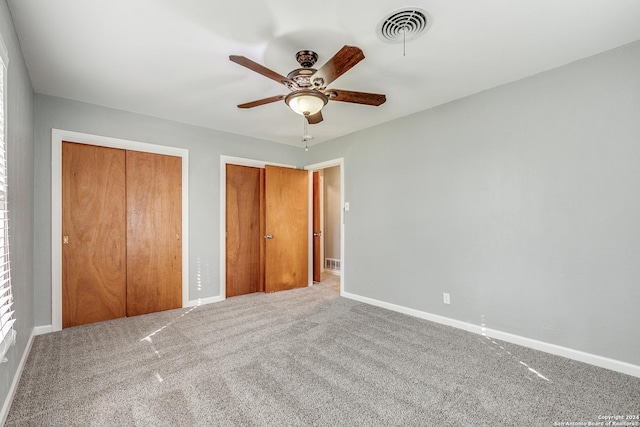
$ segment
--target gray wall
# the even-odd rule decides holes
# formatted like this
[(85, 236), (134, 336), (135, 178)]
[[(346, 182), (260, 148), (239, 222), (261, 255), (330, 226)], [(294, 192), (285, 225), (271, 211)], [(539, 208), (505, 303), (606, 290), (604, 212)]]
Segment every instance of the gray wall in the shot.
[(325, 258), (341, 259), (340, 248), (340, 223), (341, 205), (340, 182), (340, 166), (323, 169), (324, 179), (324, 228), (323, 232), (324, 240), (324, 251)]
[[(310, 148), (308, 164), (341, 157), (345, 159), (345, 199), (351, 207), (345, 218), (345, 291), (478, 325), (639, 365), (640, 351), (640, 41), (621, 48)], [(451, 293), (451, 306), (442, 303), (442, 292)]]
[[(35, 291), (36, 325), (51, 325), (51, 132), (52, 128), (189, 149), (189, 213), (190, 299), (205, 298), (219, 295), (220, 219), (220, 155), (226, 155), (277, 162), (302, 166), (304, 150), (296, 147), (273, 143), (126, 112), (38, 94), (35, 103), (35, 170), (36, 205), (35, 222), (36, 243), (35, 250)], [(201, 290), (197, 282), (199, 267), (201, 271)]]
[(10, 232), (12, 283), (16, 323), (15, 328), (18, 332), (16, 345), (10, 349), (7, 355), (9, 361), (0, 365), (0, 409), (6, 400), (12, 382), (34, 326), (33, 281), (33, 272), (32, 267), (34, 263), (33, 250), (34, 235), (33, 230), (34, 195), (33, 185), (34, 181), (33, 104), (34, 97), (32, 87), (7, 5), (4, 0), (0, 4), (0, 32), (7, 48), (9, 59), (7, 81), (7, 141), (10, 217)]

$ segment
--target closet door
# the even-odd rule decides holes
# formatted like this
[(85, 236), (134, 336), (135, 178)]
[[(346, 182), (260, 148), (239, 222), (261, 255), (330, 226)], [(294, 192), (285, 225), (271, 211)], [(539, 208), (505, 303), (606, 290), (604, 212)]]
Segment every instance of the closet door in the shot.
[(230, 297), (264, 291), (264, 173), (264, 169), (252, 167), (226, 164), (226, 297)]
[(62, 222), (63, 239), (62, 262), (62, 314), (63, 328), (117, 318), (125, 316), (126, 274), (126, 208), (125, 185), (125, 151), (116, 149), (73, 143), (63, 142), (62, 151)]
[(127, 227), (127, 291), (127, 316), (131, 316), (182, 307), (182, 301), (182, 159), (178, 157), (131, 151), (126, 151), (127, 171), (126, 175)]

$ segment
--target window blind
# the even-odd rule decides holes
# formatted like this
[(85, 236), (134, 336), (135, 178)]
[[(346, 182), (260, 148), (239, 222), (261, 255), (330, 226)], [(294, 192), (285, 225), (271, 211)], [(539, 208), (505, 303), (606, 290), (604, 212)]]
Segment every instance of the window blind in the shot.
[(11, 286), (9, 239), (8, 209), (7, 196), (6, 125), (6, 51), (0, 39), (0, 164), (0, 362), (6, 361), (5, 356), (9, 348), (15, 341), (13, 298)]

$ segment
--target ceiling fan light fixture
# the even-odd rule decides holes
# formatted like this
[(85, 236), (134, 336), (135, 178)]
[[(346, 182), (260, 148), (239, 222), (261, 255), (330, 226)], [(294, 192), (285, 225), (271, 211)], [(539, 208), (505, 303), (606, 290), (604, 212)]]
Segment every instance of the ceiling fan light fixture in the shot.
[(305, 116), (310, 116), (318, 113), (328, 102), (328, 98), (321, 92), (313, 90), (308, 91), (306, 90), (301, 90), (299, 91), (293, 92), (286, 96), (285, 101), (288, 106), (296, 113)]

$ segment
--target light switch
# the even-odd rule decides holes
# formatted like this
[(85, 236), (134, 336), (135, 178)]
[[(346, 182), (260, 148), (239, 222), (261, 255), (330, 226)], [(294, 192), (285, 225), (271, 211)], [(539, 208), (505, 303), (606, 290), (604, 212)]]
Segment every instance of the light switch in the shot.
[(349, 211), (350, 209), (350, 207), (349, 202), (345, 202), (344, 207), (345, 211)]

